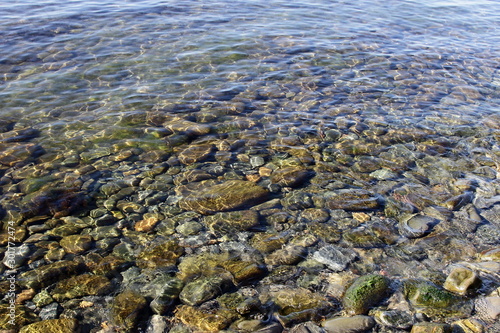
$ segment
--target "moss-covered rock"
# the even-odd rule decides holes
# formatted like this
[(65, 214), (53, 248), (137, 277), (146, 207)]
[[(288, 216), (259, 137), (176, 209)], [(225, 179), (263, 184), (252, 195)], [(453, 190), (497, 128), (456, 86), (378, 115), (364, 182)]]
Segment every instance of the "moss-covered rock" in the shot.
[(448, 291), (442, 289), (429, 281), (417, 279), (409, 279), (404, 281), (403, 286), (403, 291), (405, 296), (414, 308), (427, 315), (433, 317), (443, 317), (454, 316), (463, 317), (468, 316), (471, 314), (473, 306), (471, 302)]
[(386, 297), (389, 290), (390, 280), (385, 276), (374, 274), (371, 274), (362, 276), (355, 280), (351, 286), (346, 291), (342, 299), (344, 307), (347, 313), (351, 315), (366, 314), (370, 308), (380, 302), (384, 298)]

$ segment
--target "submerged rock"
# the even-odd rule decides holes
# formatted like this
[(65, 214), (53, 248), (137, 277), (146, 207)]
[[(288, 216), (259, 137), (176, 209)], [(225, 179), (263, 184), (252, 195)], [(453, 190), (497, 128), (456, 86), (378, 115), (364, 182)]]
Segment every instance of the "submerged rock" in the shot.
[(74, 318), (61, 318), (59, 319), (53, 319), (45, 320), (25, 326), (18, 332), (23, 333), (38, 333), (42, 332), (61, 333), (74, 333), (79, 331), (78, 321)]
[(350, 249), (338, 247), (331, 245), (327, 245), (317, 250), (313, 255), (313, 259), (325, 265), (330, 269), (334, 271), (341, 271), (345, 269), (349, 263), (351, 263), (357, 257), (356, 252)]
[(264, 200), (268, 196), (268, 191), (252, 182), (239, 180), (230, 180), (223, 183), (204, 188), (199, 191), (190, 194), (179, 201), (179, 206), (185, 210), (192, 210), (202, 214), (212, 214), (220, 211), (224, 211), (239, 208), (246, 205), (255, 204)]
[(24, 287), (36, 289), (46, 287), (60, 280), (62, 280), (76, 274), (81, 267), (79, 263), (72, 261), (62, 261), (39, 267), (33, 270), (22, 273), (19, 277), (18, 284)]
[(461, 295), (465, 295), (469, 288), (478, 282), (478, 277), (476, 273), (472, 270), (468, 268), (464, 267), (455, 267), (450, 273), (447, 278), (443, 286), (446, 290), (457, 293)]
[(199, 330), (206, 332), (218, 332), (228, 327), (232, 322), (238, 318), (238, 314), (234, 311), (222, 308), (221, 309), (205, 310), (186, 305), (183, 305), (176, 308), (175, 315), (176, 318), (186, 325), (197, 328)]
[(369, 274), (356, 279), (350, 287), (346, 291), (343, 297), (342, 301), (346, 312), (351, 315), (366, 314), (370, 308), (378, 303), (387, 296), (389, 290), (390, 280), (385, 276), (373, 274)]
[(112, 285), (110, 281), (104, 276), (84, 274), (77, 276), (58, 282), (55, 288), (52, 292), (52, 297), (59, 302), (67, 299), (71, 299), (85, 296), (89, 296), (103, 295), (111, 289)]
[(292, 167), (287, 167), (275, 170), (271, 175), (270, 179), (273, 183), (288, 187), (296, 187), (300, 185), (305, 181), (306, 181), (310, 174), (308, 170), (302, 167), (296, 166), (290, 166)]
[(147, 302), (143, 296), (136, 292), (130, 290), (126, 290), (116, 296), (111, 306), (112, 314), (112, 322), (120, 328), (124, 330), (130, 330), (134, 328), (137, 322), (139, 314), (143, 311), (146, 306)]
[(381, 199), (375, 194), (363, 189), (341, 189), (334, 192), (329, 192), (325, 193), (325, 208), (332, 209), (341, 209), (354, 211), (369, 210), (379, 207), (381, 203)]
[(447, 324), (441, 323), (421, 322), (421, 323), (414, 324), (412, 328), (411, 333), (451, 333), (451, 326)]
[(137, 266), (144, 268), (156, 268), (172, 266), (176, 263), (178, 258), (184, 254), (184, 248), (179, 245), (175, 241), (167, 241), (163, 243), (144, 250), (137, 256)]
[(241, 210), (243, 211), (225, 212), (221, 212), (204, 218), (203, 221), (210, 229), (214, 234), (218, 235), (222, 235), (230, 233), (238, 232), (247, 230), (258, 225), (259, 223), (259, 216), (258, 212), (251, 210)]
[(220, 295), (228, 285), (228, 280), (222, 277), (214, 276), (200, 278), (185, 285), (185, 286), (180, 293), (179, 297), (182, 303), (193, 306), (199, 305)]
[(356, 333), (365, 332), (375, 326), (375, 322), (373, 318), (369, 316), (361, 315), (357, 315), (352, 317), (340, 317), (327, 320), (322, 323), (322, 327), (324, 328), (327, 333)]
[(472, 303), (461, 297), (453, 294), (448, 291), (442, 289), (429, 281), (414, 279), (408, 279), (403, 282), (403, 291), (405, 296), (413, 307), (429, 316), (444, 317), (455, 316), (462, 317), (469, 316), (472, 311)]

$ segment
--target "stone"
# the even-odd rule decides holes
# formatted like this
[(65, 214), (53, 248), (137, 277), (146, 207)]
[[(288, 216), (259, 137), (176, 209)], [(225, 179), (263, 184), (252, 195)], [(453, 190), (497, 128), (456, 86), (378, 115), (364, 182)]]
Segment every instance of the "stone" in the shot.
[(281, 168), (273, 171), (270, 177), (271, 181), (276, 184), (287, 187), (296, 187), (300, 185), (307, 180), (310, 175), (310, 171), (302, 167), (298, 166), (291, 166), (289, 167)]
[(177, 242), (172, 240), (173, 241), (167, 241), (161, 244), (151, 247), (149, 247), (142, 251), (137, 257), (136, 263), (138, 267), (143, 268), (158, 268), (172, 266), (176, 264), (178, 258), (184, 254), (184, 248), (177, 244)]
[(387, 296), (390, 284), (390, 280), (385, 276), (374, 274), (369, 274), (357, 278), (349, 287), (346, 291), (342, 299), (342, 301), (345, 311), (350, 315), (367, 314), (371, 307), (372, 307), (378, 303)]
[(24, 287), (38, 289), (46, 287), (52, 284), (76, 274), (82, 266), (76, 262), (66, 260), (42, 266), (32, 270), (20, 274), (18, 281), (18, 284)]
[(163, 124), (165, 128), (175, 133), (184, 133), (190, 136), (202, 136), (207, 134), (211, 132), (212, 128), (210, 125), (197, 123), (180, 118), (177, 117), (167, 121)]
[(62, 238), (60, 242), (61, 247), (65, 250), (66, 253), (76, 254), (80, 254), (90, 249), (93, 241), (91, 236), (87, 235), (71, 235)]
[(202, 214), (213, 214), (217, 212), (231, 210), (245, 206), (259, 203), (265, 200), (268, 195), (268, 191), (261, 187), (249, 181), (235, 180), (229, 180), (223, 183), (204, 188), (199, 191), (189, 194), (179, 201), (179, 207), (185, 210), (192, 210)]
[(25, 326), (18, 332), (23, 333), (38, 333), (42, 332), (59, 333), (73, 333), (78, 332), (79, 327), (77, 319), (73, 318), (62, 318), (58, 319), (53, 319), (45, 320)]
[(405, 296), (409, 301), (411, 305), (419, 311), (431, 317), (446, 317), (455, 316), (462, 317), (469, 316), (472, 312), (473, 306), (472, 302), (441, 288), (429, 281), (417, 279), (408, 279), (403, 282), (403, 292)]
[(228, 327), (232, 322), (238, 318), (238, 314), (234, 311), (222, 308), (211, 311), (205, 311), (202, 309), (186, 305), (182, 305), (176, 308), (175, 315), (176, 318), (186, 325), (197, 328), (198, 331), (207, 332), (218, 332)]
[(356, 211), (369, 210), (374, 209), (380, 206), (380, 199), (375, 194), (363, 189), (341, 189), (334, 192), (329, 192), (325, 193), (325, 208), (332, 209), (332, 210), (339, 209), (347, 210), (352, 211)]
[(167, 277), (163, 279), (162, 283), (156, 286), (156, 294), (153, 300), (150, 305), (151, 309), (156, 313), (160, 315), (164, 314), (171, 310), (175, 302), (178, 298), (185, 284), (179, 279), (175, 277)]
[(352, 317), (342, 317), (325, 320), (322, 324), (322, 326), (327, 333), (360, 333), (365, 332), (375, 326), (375, 322), (373, 318), (369, 316), (361, 315), (357, 315)]
[(39, 155), (43, 152), (43, 148), (41, 146), (31, 143), (0, 143), (0, 164), (11, 167), (19, 164), (23, 164), (27, 163), (30, 159)]
[(447, 277), (443, 286), (447, 290), (461, 295), (465, 295), (470, 288), (472, 286), (478, 283), (478, 277), (476, 273), (472, 270), (468, 268), (464, 267), (455, 267), (450, 273)]
[(206, 144), (202, 145), (194, 145), (187, 148), (180, 152), (178, 156), (179, 161), (184, 164), (187, 165), (204, 161), (208, 159), (211, 155), (214, 150), (214, 145), (210, 144)]
[(180, 293), (179, 297), (182, 303), (192, 306), (199, 305), (220, 295), (227, 286), (228, 285), (228, 281), (222, 277), (214, 276), (200, 278), (185, 285)]
[(456, 321), (451, 324), (452, 328), (452, 332), (469, 333), (481, 333), (485, 332), (485, 324), (480, 321), (476, 319), (472, 318), (467, 318), (469, 319), (464, 319)]
[(399, 329), (406, 330), (410, 329), (415, 322), (414, 316), (408, 312), (399, 310), (379, 311), (374, 311), (373, 315), (377, 323), (383, 326)]
[(451, 333), (451, 326), (447, 324), (441, 323), (420, 322), (412, 326), (411, 333)]
[(157, 224), (161, 221), (163, 217), (161, 214), (153, 213), (148, 213), (144, 214), (143, 219), (135, 223), (134, 228), (137, 231), (144, 232), (148, 232), (153, 230)]
[(418, 238), (423, 236), (427, 234), (432, 226), (437, 223), (437, 220), (425, 215), (414, 214), (410, 215), (405, 214), (400, 216), (399, 231), (401, 235), (410, 238)]
[(78, 298), (84, 296), (92, 296), (103, 295), (112, 289), (112, 284), (106, 277), (98, 275), (83, 274), (58, 282), (52, 292), (52, 297), (59, 302), (68, 299)]
[(259, 215), (257, 211), (249, 210), (239, 210), (241, 211), (227, 212), (221, 212), (210, 216), (206, 216), (203, 221), (209, 228), (212, 232), (217, 235), (221, 235), (243, 231), (250, 229), (259, 225)]
[(330, 269), (336, 272), (344, 270), (350, 262), (351, 263), (356, 258), (356, 254), (353, 250), (345, 248), (338, 247), (331, 245), (327, 245), (317, 250), (313, 255), (313, 259), (325, 265)]
[(126, 290), (116, 296), (111, 306), (112, 322), (122, 329), (125, 330), (132, 330), (136, 325), (139, 314), (146, 308), (147, 302), (145, 298), (137, 292), (129, 290)]
[(321, 316), (331, 305), (323, 296), (304, 288), (298, 288), (286, 287), (276, 291), (272, 291), (267, 295), (261, 296), (261, 302), (265, 305), (268, 301), (272, 301), (276, 306), (278, 310), (278, 319), (283, 326), (289, 327), (300, 322), (319, 319)]
[(478, 317), (482, 320), (487, 323), (492, 323), (496, 321), (500, 318), (500, 297), (496, 296), (490, 296), (486, 297), (480, 297), (475, 300), (475, 310)]
[(28, 325), (32, 323), (40, 320), (39, 316), (32, 310), (21, 304), (14, 304), (14, 308), (9, 304), (0, 304), (0, 331), (4, 332), (16, 332), (23, 326)]
[(283, 248), (275, 251), (265, 257), (266, 264), (271, 265), (294, 265), (305, 259), (307, 255), (307, 251), (306, 247), (290, 244)]

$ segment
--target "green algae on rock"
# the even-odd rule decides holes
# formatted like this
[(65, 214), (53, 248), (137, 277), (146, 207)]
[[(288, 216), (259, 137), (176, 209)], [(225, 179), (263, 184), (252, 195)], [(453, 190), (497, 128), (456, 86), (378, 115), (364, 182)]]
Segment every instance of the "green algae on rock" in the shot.
[(221, 211), (236, 209), (246, 205), (255, 204), (264, 200), (268, 196), (268, 191), (252, 182), (239, 180), (229, 180), (223, 183), (204, 188), (197, 192), (192, 193), (180, 200), (179, 205), (183, 210), (192, 210), (202, 214), (212, 214)]
[(38, 333), (42, 332), (59, 333), (75, 333), (79, 332), (79, 328), (77, 319), (73, 318), (62, 318), (58, 319), (51, 319), (45, 320), (28, 325), (21, 328), (20, 333)]
[(370, 274), (358, 277), (346, 291), (342, 299), (345, 310), (348, 314), (352, 315), (367, 314), (370, 308), (378, 303), (387, 296), (391, 280), (384, 276), (375, 274)]
[(470, 315), (472, 311), (473, 305), (471, 301), (440, 288), (431, 282), (429, 281), (417, 279), (408, 279), (403, 282), (403, 293), (413, 307), (418, 311), (432, 317), (447, 317), (451, 316), (460, 317), (465, 317)]

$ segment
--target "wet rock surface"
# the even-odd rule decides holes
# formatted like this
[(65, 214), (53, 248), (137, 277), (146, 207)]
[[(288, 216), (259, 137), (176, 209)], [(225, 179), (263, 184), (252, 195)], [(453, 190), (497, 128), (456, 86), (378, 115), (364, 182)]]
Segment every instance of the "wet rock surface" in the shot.
[[(500, 136), (498, 60), (493, 46), (475, 45), (479, 31), (491, 31), (490, 26), (474, 29), (469, 17), (459, 19), (466, 28), (448, 27), (450, 20), (439, 21), (447, 6), (435, 9), (431, 28), (409, 15), (407, 11), (420, 9), (406, 0), (398, 5), (398, 22), (380, 13), (356, 9), (355, 17), (346, 14), (344, 6), (287, 6), (288, 10), (323, 14), (335, 8), (328, 26), (300, 25), (292, 33), (235, 38), (234, 25), (243, 24), (242, 32), (258, 18), (241, 17), (219, 20), (210, 4), (188, 2), (160, 8), (112, 12), (102, 9), (111, 25), (101, 27), (92, 13), (62, 21), (18, 19), (5, 33), (10, 44), (0, 51), (2, 78), (0, 129), (0, 217), (4, 227), (0, 235), (0, 289), (5, 296), (11, 291), (10, 274), (15, 274), (15, 325), (10, 324), (9, 297), (0, 300), (0, 329), (9, 332), (164, 332), (395, 332), (499, 332), (500, 212)], [(431, 46), (435, 35), (452, 37), (453, 45)], [(261, 27), (300, 20), (270, 18)], [(31, 38), (54, 38), (54, 42), (31, 44)], [(163, 19), (181, 15), (183, 23)], [(49, 24), (38, 36), (37, 24)], [(89, 28), (104, 34), (95, 40)], [(240, 6), (229, 6), (223, 10), (233, 13)], [(160, 38), (157, 32), (168, 30), (171, 34)], [(421, 48), (422, 34), (429, 45)]]

